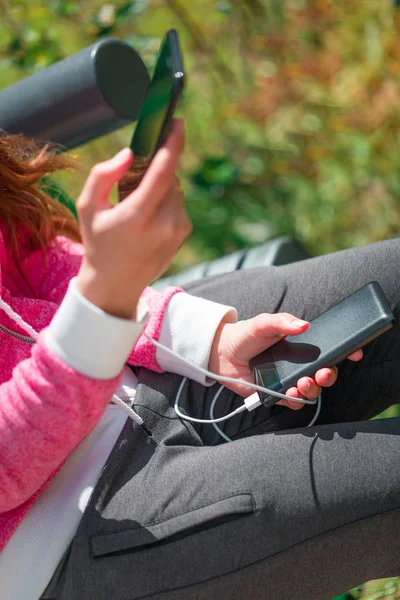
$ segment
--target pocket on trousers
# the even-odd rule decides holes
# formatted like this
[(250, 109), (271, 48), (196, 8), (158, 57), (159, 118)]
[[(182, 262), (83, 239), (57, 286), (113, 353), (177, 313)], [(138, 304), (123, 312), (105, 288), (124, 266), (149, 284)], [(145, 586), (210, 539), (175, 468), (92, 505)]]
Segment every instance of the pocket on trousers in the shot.
[(216, 502), (206, 506), (192, 510), (177, 516), (172, 517), (163, 521), (145, 526), (138, 526), (131, 529), (109, 534), (98, 534), (93, 536), (91, 542), (92, 553), (95, 558), (133, 550), (137, 550), (157, 544), (170, 542), (185, 536), (222, 524), (231, 520), (255, 512), (254, 499), (250, 493), (243, 493)]

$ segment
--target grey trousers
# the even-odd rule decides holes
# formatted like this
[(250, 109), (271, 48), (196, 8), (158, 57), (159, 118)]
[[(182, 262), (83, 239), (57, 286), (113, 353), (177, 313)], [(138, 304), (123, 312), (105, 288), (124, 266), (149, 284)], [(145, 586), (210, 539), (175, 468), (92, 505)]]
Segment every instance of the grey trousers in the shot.
[[(153, 435), (128, 421), (105, 467), (72, 544), (43, 597), (64, 600), (129, 600), (147, 598), (172, 600), (261, 599), (326, 600), (369, 579), (400, 575), (400, 419), (368, 420), (387, 407), (400, 401), (400, 240), (396, 239), (284, 266), (240, 272), (200, 281), (188, 287), (190, 293), (237, 306), (241, 319), (263, 312), (287, 311), (304, 318), (311, 318), (371, 280), (379, 280), (398, 319), (395, 328), (367, 346), (361, 363), (342, 362), (335, 386), (323, 392), (323, 406), (317, 426), (306, 428), (315, 407), (294, 411), (282, 407), (262, 408), (227, 422), (225, 430), (235, 441), (224, 444), (210, 425), (195, 427), (176, 418), (172, 406), (181, 378), (171, 374), (158, 375), (141, 369), (135, 406)], [(209, 404), (216, 390), (189, 383), (180, 402), (189, 414), (208, 417)], [(225, 391), (218, 402), (219, 414), (225, 414), (241, 401), (231, 393)]]

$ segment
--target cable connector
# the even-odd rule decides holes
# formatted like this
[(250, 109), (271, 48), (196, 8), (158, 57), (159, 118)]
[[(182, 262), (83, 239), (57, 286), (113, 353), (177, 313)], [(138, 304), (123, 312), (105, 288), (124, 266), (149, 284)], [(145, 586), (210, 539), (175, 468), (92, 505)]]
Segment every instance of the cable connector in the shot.
[(248, 411), (251, 411), (259, 407), (262, 403), (259, 396), (258, 392), (255, 392), (243, 400)]

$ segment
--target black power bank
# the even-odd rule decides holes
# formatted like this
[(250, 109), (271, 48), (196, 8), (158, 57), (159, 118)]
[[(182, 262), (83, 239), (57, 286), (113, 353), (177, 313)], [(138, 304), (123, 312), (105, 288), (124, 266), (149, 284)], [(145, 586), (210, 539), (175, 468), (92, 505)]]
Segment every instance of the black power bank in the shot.
[[(392, 327), (394, 322), (394, 316), (381, 287), (377, 282), (371, 282), (311, 321), (307, 331), (297, 336), (288, 336), (253, 358), (250, 363), (255, 383), (264, 387), (283, 393), (297, 382), (302, 376), (313, 376), (319, 368), (337, 365), (350, 354), (368, 343)], [(280, 399), (259, 391), (260, 399), (266, 407), (276, 403)]]

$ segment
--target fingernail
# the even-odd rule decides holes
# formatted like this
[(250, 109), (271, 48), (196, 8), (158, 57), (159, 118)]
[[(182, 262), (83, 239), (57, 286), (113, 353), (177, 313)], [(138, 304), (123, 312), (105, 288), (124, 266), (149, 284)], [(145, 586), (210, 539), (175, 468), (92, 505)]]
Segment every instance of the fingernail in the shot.
[(308, 322), (303, 320), (297, 319), (293, 319), (295, 320), (291, 321), (291, 325), (296, 328), (302, 328), (306, 325), (308, 325)]

